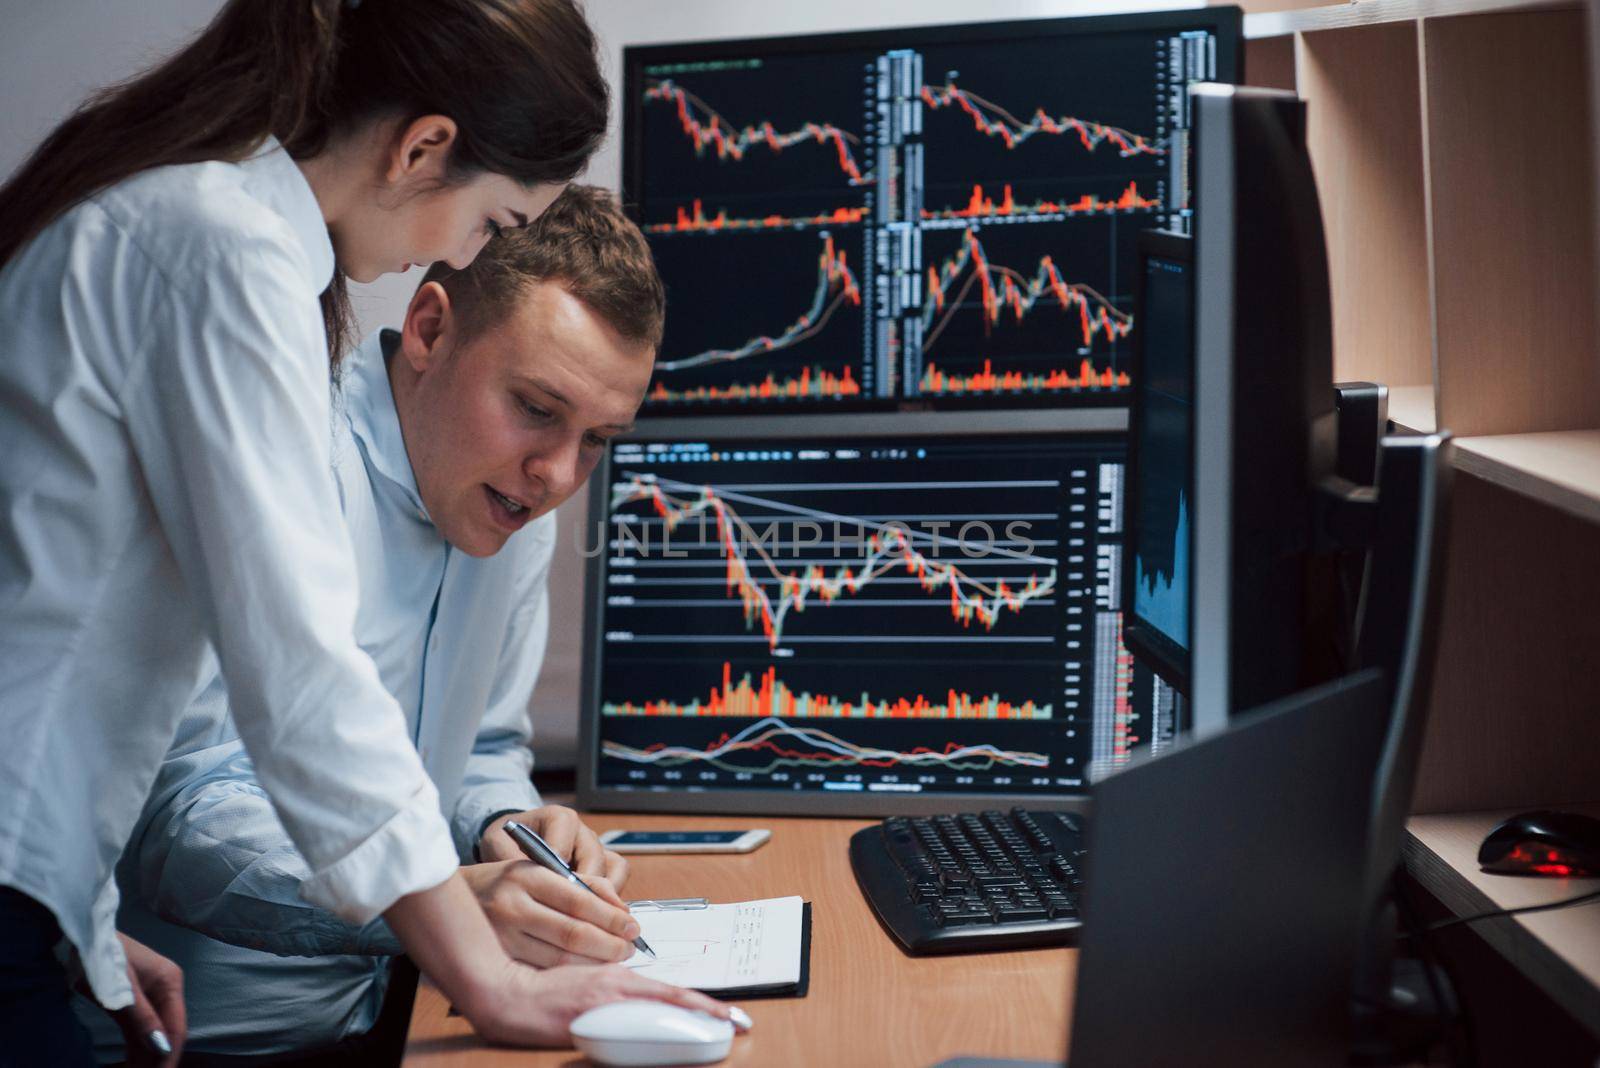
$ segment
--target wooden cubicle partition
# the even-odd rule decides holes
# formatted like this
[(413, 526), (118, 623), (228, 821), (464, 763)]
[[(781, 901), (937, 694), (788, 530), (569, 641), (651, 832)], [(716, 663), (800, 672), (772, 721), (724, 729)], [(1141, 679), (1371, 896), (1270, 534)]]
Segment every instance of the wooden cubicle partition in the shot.
[(1308, 140), (1322, 200), (1333, 298), (1335, 378), (1383, 381), (1392, 389), (1391, 415), (1406, 430), (1448, 429), (1458, 435), (1458, 489), (1432, 718), (1415, 805), (1420, 812), (1600, 799), (1600, 680), (1586, 680), (1600, 640), (1600, 291), (1596, 268), (1597, 239), (1594, 91), (1588, 70), (1596, 45), (1589, 7), (1566, 0), (1373, 0), (1311, 8), (1247, 2), (1246, 80), (1296, 90), (1310, 103)]
[(1463, 436), (1600, 428), (1600, 363), (1596, 348), (1593, 155), (1590, 138), (1583, 10), (1560, 9), (1422, 20), (1425, 137), (1431, 222), (1438, 422)]
[[(1474, 842), (1509, 810), (1600, 802), (1600, 287), (1596, 266), (1600, 237), (1600, 180), (1595, 148), (1600, 132), (1600, 0), (1369, 0), (1319, 7), (1246, 0), (1246, 81), (1296, 90), (1309, 102), (1308, 141), (1323, 207), (1333, 300), (1335, 377), (1389, 383), (1392, 420), (1405, 430), (1449, 429), (1457, 435), (1456, 484), (1432, 705), (1413, 808), (1407, 867), (1444, 907), (1460, 913), (1553, 900), (1578, 892), (1562, 880), (1539, 883), (1477, 872)], [(1506, 963), (1531, 981), (1600, 1044), (1600, 961), (1589, 916), (1575, 912), (1503, 921), (1484, 933)]]

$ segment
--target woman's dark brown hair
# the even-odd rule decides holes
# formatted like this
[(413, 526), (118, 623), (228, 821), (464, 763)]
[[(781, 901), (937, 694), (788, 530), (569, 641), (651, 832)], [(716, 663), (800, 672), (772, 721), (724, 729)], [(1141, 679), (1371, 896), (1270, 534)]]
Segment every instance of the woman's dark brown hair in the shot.
[[(599, 69), (595, 38), (575, 0), (231, 0), (191, 44), (140, 76), (97, 93), (54, 131), (0, 190), (0, 268), (56, 217), (102, 189), (148, 168), (209, 160), (243, 160), (271, 134), (298, 160), (316, 155), (334, 138), (380, 116), (447, 115), (459, 127), (450, 162), (455, 178), (495, 172), (528, 184), (569, 181), (580, 171), (605, 132), (608, 90)], [(336, 361), (347, 343), (351, 316), (343, 273), (339, 271), (322, 300), (331, 354)]]
[(510, 230), (489, 241), (469, 267), (455, 271), (446, 263), (434, 263), (422, 281), (442, 284), (458, 321), (459, 338), (466, 341), (497, 325), (516, 308), (519, 295), (539, 282), (556, 282), (591, 309), (625, 340), (656, 350), (662, 339), (666, 308), (665, 290), (643, 232), (629, 220), (609, 190), (575, 183), (567, 187), (551, 206), (527, 227)]

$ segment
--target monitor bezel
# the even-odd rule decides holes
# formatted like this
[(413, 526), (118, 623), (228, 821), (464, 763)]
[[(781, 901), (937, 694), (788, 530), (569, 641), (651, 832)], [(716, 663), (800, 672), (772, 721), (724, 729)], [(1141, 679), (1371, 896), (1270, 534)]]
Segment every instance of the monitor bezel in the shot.
[[(1190, 651), (1172, 640), (1153, 624), (1139, 616), (1135, 608), (1135, 556), (1128, 542), (1128, 525), (1125, 520), (1121, 584), (1125, 647), (1184, 697), (1189, 695)], [(1164, 259), (1186, 264), (1191, 294), (1189, 313), (1192, 338), (1194, 325), (1194, 243), (1192, 237), (1164, 230), (1145, 230), (1139, 234), (1140, 271), (1136, 272), (1135, 311), (1141, 315), (1146, 302), (1146, 281), (1149, 259)], [(1136, 385), (1130, 390), (1128, 448), (1125, 464), (1124, 517), (1128, 514), (1127, 502), (1135, 500), (1140, 468), (1135, 436), (1144, 416), (1143, 395), (1138, 384), (1144, 381), (1146, 330), (1139, 330), (1129, 371)], [(1194, 424), (1192, 418), (1188, 430), (1188, 454), (1190, 458), (1190, 500), (1194, 500), (1193, 479)], [(1184, 588), (1192, 635), (1194, 595), (1192, 579)], [(1192, 518), (1189, 533), (1189, 560), (1193, 560), (1194, 534)], [(1191, 397), (1194, 385), (1194, 366), (1191, 347), (1189, 374)]]
[[(660, 788), (624, 789), (598, 783), (603, 593), (605, 589), (607, 554), (601, 550), (588, 557), (585, 568), (584, 655), (577, 789), (579, 807), (590, 810), (758, 815), (865, 817), (975, 811), (1018, 804), (1037, 809), (1084, 810), (1088, 787), (1081, 793), (932, 792), (915, 794), (798, 792), (793, 790)], [(641, 419), (633, 430), (612, 440), (618, 443), (641, 441), (689, 441), (759, 437), (781, 439), (849, 436), (856, 439), (937, 434), (947, 436), (1012, 435), (1026, 437), (1070, 435), (1126, 435), (1127, 409), (1103, 409), (893, 413), (867, 418), (857, 415), (732, 416), (698, 419)], [(612, 450), (609, 446), (590, 478), (587, 529), (605, 520)]]
[[(987, 43), (1112, 32), (1208, 30), (1215, 40), (1216, 82), (1236, 82), (1243, 78), (1243, 12), (1237, 5), (1220, 5), (1164, 11), (881, 28), (847, 32), (697, 40), (624, 46), (623, 51), (623, 93), (620, 110), (621, 205), (633, 222), (643, 225), (638, 199), (643, 183), (644, 104), (640, 92), (645, 67), (656, 64), (733, 58), (757, 49), (768, 55), (829, 50), (891, 48), (968, 43)], [(1031, 398), (986, 398), (984, 402), (899, 397), (817, 401), (799, 409), (769, 410), (758, 413), (765, 416), (856, 414), (862, 416), (901, 411), (935, 411), (960, 415), (986, 411), (1016, 412), (1039, 402)], [(1082, 408), (1126, 408), (1125, 392), (1090, 391), (1061, 397), (1055, 410)], [(648, 408), (650, 419), (721, 419), (731, 409), (718, 404), (688, 403), (671, 409)]]
[(1224, 728), (1231, 715), (1325, 681), (1339, 671), (1326, 606), (1338, 604), (1336, 575), (1315, 528), (1317, 486), (1335, 472), (1337, 438), (1327, 253), (1315, 175), (1305, 141), (1307, 105), (1290, 91), (1203, 83), (1190, 88), (1196, 141), (1194, 159), (1196, 297), (1190, 719), (1198, 735)]

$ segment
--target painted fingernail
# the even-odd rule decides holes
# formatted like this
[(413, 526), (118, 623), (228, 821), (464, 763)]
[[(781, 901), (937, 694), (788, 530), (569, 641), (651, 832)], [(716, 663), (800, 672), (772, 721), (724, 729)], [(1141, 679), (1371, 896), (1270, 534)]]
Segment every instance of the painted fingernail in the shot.
[(730, 1020), (739, 1031), (749, 1031), (753, 1024), (751, 1017), (743, 1010), (737, 1006), (729, 1006), (728, 1011)]
[(145, 1035), (148, 1046), (155, 1052), (163, 1056), (170, 1055), (172, 1051), (171, 1043), (162, 1030), (157, 1029), (149, 1032)]

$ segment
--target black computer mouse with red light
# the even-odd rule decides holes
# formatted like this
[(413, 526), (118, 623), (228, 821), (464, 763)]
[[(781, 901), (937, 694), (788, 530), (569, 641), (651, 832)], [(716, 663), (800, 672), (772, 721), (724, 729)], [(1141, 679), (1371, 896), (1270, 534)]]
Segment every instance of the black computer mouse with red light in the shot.
[(1600, 820), (1579, 814), (1543, 810), (1524, 813), (1508, 818), (1491, 831), (1480, 847), (1478, 861), (1483, 870), (1491, 872), (1562, 877), (1583, 877), (1600, 876)]

